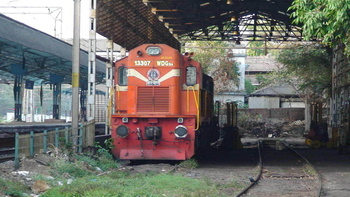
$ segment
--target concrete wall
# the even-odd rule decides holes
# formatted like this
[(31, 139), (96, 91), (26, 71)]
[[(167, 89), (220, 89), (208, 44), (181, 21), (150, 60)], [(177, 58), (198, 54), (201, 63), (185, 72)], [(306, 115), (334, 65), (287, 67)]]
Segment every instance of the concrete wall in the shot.
[(214, 96), (214, 101), (219, 101), (223, 103), (230, 102), (237, 102), (244, 103), (244, 95), (240, 95), (226, 94), (217, 94), (215, 95)]
[(305, 103), (303, 102), (283, 102), (282, 100), (281, 104), (281, 108), (305, 108)]
[(238, 109), (238, 116), (242, 116), (251, 117), (252, 121), (265, 122), (271, 123), (284, 122), (290, 122), (298, 120), (303, 120), (305, 119), (305, 115), (304, 108), (272, 108), (270, 109)]
[(249, 102), (249, 108), (253, 109), (260, 108), (279, 108), (280, 106), (280, 98), (278, 97), (267, 97), (261, 96), (263, 97), (249, 97), (248, 104)]

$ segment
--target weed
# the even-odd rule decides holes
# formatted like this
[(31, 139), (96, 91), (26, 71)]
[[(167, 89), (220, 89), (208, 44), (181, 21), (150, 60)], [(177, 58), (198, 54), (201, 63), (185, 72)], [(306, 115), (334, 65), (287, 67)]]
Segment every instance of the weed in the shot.
[(227, 183), (220, 186), (220, 187), (225, 188), (234, 188), (238, 190), (241, 190), (247, 186), (245, 185), (240, 182), (236, 180), (232, 180), (228, 182)]
[(53, 169), (51, 172), (54, 176), (59, 177), (63, 177), (67, 178), (70, 177), (79, 178), (77, 177), (82, 177), (93, 174), (93, 172), (89, 171), (88, 170), (84, 165), (81, 165), (81, 161), (79, 164), (79, 162), (75, 163), (62, 160), (57, 160), (52, 164)]
[(29, 192), (29, 188), (21, 183), (7, 180), (0, 178), (0, 194), (2, 194), (2, 193), (8, 196), (17, 197), (22, 197), (27, 196), (26, 193)]
[(311, 176), (313, 176), (317, 175), (317, 173), (314, 168), (310, 165), (309, 164), (305, 164), (303, 168), (303, 171), (307, 174)]
[(188, 159), (190, 160), (186, 160), (180, 163), (179, 166), (180, 167), (189, 169), (193, 169), (198, 168), (198, 164), (197, 160), (193, 159)]
[(94, 147), (93, 151), (87, 152), (81, 155), (75, 155), (75, 158), (79, 161), (81, 161), (85, 163), (89, 166), (93, 167), (94, 169), (98, 168), (104, 171), (109, 170), (114, 168), (118, 168), (120, 166), (119, 163), (116, 162), (113, 157), (108, 150), (104, 148), (99, 145), (95, 145), (95, 149)]

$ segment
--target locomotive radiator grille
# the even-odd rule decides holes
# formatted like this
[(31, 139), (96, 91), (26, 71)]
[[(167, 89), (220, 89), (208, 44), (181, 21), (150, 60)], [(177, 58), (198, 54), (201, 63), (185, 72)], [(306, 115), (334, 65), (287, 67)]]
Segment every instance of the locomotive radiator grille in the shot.
[(140, 112), (169, 112), (169, 88), (167, 87), (156, 87), (152, 86), (154, 87), (138, 87), (137, 102), (137, 111)]

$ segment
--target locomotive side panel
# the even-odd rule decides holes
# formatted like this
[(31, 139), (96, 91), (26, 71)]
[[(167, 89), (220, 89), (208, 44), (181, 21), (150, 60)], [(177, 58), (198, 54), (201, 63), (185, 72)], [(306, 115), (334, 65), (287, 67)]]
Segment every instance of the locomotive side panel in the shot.
[(127, 62), (128, 64), (127, 58), (122, 58), (124, 59), (119, 60), (115, 65), (116, 74), (114, 75), (115, 91), (114, 97), (115, 105), (115, 112), (116, 114), (125, 113), (127, 112), (128, 106), (127, 97), (128, 92), (128, 88), (127, 83), (128, 85), (127, 70)]
[(200, 112), (200, 99), (201, 79), (202, 72), (201, 68), (200, 63), (196, 61), (191, 59), (191, 57), (187, 55), (183, 55), (182, 60), (183, 64), (182, 69), (181, 92), (181, 100), (183, 101), (181, 106), (181, 110), (182, 114), (193, 115), (197, 116), (197, 118), (199, 118)]

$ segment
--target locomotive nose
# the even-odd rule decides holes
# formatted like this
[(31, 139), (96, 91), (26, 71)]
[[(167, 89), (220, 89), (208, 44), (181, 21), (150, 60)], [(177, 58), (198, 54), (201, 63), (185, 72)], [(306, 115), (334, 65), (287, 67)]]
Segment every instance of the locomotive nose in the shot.
[(161, 128), (159, 127), (153, 126), (149, 126), (151, 127), (146, 127), (145, 130), (146, 138), (148, 139), (152, 139), (157, 140), (161, 138)]

